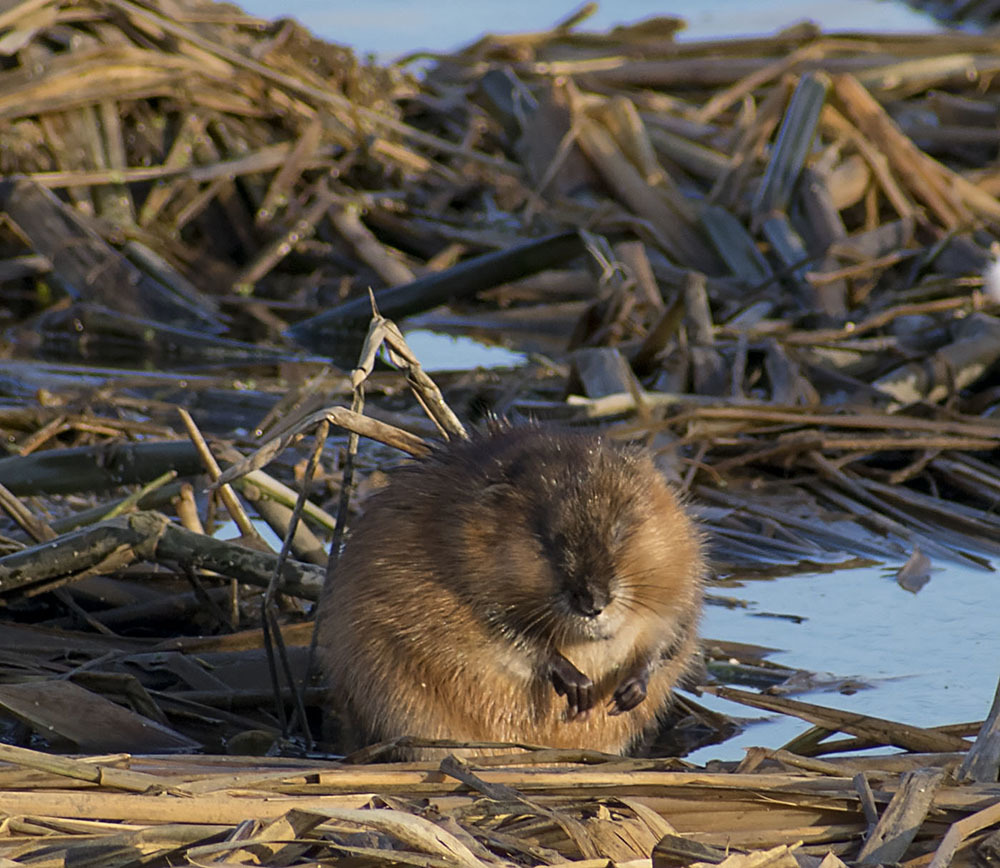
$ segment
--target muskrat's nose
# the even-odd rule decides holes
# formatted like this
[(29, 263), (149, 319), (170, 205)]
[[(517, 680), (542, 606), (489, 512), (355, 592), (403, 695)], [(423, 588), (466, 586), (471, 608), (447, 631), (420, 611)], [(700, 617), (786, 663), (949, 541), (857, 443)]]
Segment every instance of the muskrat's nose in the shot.
[(593, 618), (599, 616), (608, 603), (608, 594), (589, 588), (581, 588), (576, 591), (573, 596), (573, 602), (578, 611), (585, 617)]

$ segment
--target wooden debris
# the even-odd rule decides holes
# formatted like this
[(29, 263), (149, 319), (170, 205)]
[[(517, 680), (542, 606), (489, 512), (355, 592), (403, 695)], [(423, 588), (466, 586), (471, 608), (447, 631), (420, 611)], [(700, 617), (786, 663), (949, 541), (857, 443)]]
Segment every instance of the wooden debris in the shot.
[(956, 774), (956, 779), (960, 781), (969, 781), (992, 782), (1000, 780), (1000, 681), (998, 684), (997, 691), (989, 714), (978, 734), (975, 742), (965, 757)]
[[(89, 526), (44, 543), (0, 558), (0, 595), (33, 596), (87, 576), (120, 569), (137, 560), (152, 559), (177, 560), (191, 568), (218, 568), (246, 582), (266, 588), (275, 564), (275, 555), (218, 540), (203, 534), (191, 533), (160, 514), (140, 512)], [(282, 588), (288, 592), (309, 599), (317, 600), (323, 577), (307, 565), (292, 561), (286, 563), (282, 575)]]
[(782, 697), (774, 697), (755, 694), (727, 687), (707, 687), (706, 691), (727, 699), (760, 708), (794, 715), (832, 732), (840, 730), (871, 739), (878, 744), (890, 744), (917, 752), (954, 751), (966, 751), (970, 744), (960, 737), (860, 714), (827, 708)]
[(924, 821), (933, 799), (935, 792), (943, 777), (941, 769), (922, 769), (907, 774), (876, 826), (866, 838), (857, 858), (858, 865), (875, 865), (901, 861)]
[(903, 588), (913, 593), (919, 592), (930, 580), (931, 560), (916, 547), (913, 552), (896, 574), (896, 581)]
[(8, 685), (0, 686), (0, 707), (37, 731), (47, 732), (54, 744), (71, 745), (75, 751), (89, 753), (126, 749), (167, 753), (196, 750), (199, 743), (182, 735), (164, 724), (123, 708), (108, 699), (68, 681), (53, 680), (34, 684)]

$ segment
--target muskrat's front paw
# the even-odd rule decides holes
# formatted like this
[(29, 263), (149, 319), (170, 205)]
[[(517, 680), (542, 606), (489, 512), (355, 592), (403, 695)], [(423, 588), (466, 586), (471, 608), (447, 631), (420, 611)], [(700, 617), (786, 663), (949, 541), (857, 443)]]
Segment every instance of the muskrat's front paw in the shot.
[(645, 700), (647, 695), (647, 678), (640, 676), (634, 676), (624, 680), (618, 687), (609, 703), (608, 714), (612, 716), (618, 715), (632, 710)]
[(593, 681), (562, 656), (554, 658), (551, 664), (550, 677), (556, 692), (567, 699), (567, 721), (585, 720), (589, 716), (589, 712), (595, 702)]

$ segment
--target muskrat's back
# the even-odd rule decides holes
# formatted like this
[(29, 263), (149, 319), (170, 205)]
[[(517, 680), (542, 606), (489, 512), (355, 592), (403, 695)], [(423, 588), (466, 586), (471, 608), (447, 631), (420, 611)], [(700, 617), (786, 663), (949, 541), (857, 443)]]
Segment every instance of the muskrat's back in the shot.
[[(608, 443), (600, 437), (531, 427), (502, 428), (469, 441), (444, 445), (430, 457), (393, 471), (389, 485), (370, 499), (343, 552), (321, 611), (318, 644), (332, 695), (352, 746), (407, 735), (468, 741), (507, 741), (623, 752), (653, 726), (669, 700), (670, 690), (696, 653), (703, 566), (698, 533), (645, 452)], [(408, 756), (434, 756), (417, 750)]]

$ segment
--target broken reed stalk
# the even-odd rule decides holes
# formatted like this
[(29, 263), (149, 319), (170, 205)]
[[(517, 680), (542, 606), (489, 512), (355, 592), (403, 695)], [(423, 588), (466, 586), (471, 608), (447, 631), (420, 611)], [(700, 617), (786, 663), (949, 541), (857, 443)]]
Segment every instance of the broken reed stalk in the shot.
[[(261, 615), (264, 643), (275, 701), (283, 734), (287, 737), (290, 733), (290, 726), (299, 725), (303, 732), (307, 749), (313, 749), (314, 743), (307, 717), (302, 693), (309, 682), (309, 665), (302, 685), (298, 684), (293, 674), (280, 628), (276, 600), (282, 568), (288, 559), (297, 527), (301, 519), (305, 503), (323, 453), (329, 431), (329, 422), (325, 419), (320, 422), (314, 437), (315, 441), (302, 480), (299, 494), (270, 580), (261, 603)], [(278, 674), (278, 659), (281, 664), (281, 675), (294, 698), (296, 719), (289, 723), (285, 713), (281, 682)], [(277, 648), (277, 661), (274, 657)]]
[(874, 739), (876, 743), (890, 745), (917, 752), (964, 751), (969, 749), (970, 743), (964, 739), (898, 722), (850, 712), (842, 712), (782, 697), (770, 697), (726, 687), (705, 687), (706, 692), (750, 706), (793, 715), (830, 730), (838, 730)]

